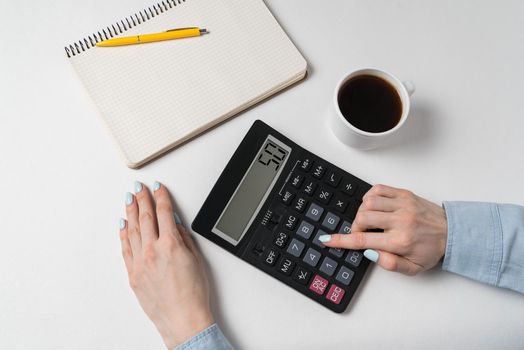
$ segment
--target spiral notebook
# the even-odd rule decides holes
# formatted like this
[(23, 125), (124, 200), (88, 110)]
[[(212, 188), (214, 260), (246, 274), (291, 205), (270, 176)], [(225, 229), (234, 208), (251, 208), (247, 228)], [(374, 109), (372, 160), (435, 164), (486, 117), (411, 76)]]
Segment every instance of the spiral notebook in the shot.
[[(66, 47), (66, 53), (89, 94), (94, 101), (106, 126), (114, 138), (128, 167), (136, 168), (230, 117), (302, 79), (306, 76), (307, 63), (261, 0), (171, 0), (158, 3)], [(96, 42), (113, 37), (159, 32), (181, 27), (195, 27), (206, 28), (210, 33), (199, 37), (144, 44), (107, 48), (95, 46)]]

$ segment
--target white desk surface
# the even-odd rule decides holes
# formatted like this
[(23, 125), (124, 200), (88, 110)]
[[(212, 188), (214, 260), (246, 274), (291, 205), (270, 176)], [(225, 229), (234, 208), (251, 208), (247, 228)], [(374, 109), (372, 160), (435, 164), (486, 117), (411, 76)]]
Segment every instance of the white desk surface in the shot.
[[(118, 1), (96, 0), (84, 2), (58, 0), (50, 2), (2, 1), (0, 69), (0, 349), (162, 349), (161, 338), (141, 310), (127, 283), (117, 232), (118, 219), (124, 212), (124, 194), (136, 179), (151, 185), (156, 178), (166, 184), (176, 196), (183, 219), (189, 225), (229, 158), (254, 120), (261, 119), (308, 149), (368, 181), (406, 187), (432, 200), (477, 200), (524, 203), (523, 177), (524, 123), (524, 3), (517, 1), (349, 1), (271, 0), (268, 5), (309, 62), (310, 74), (306, 81), (231, 120), (136, 172), (123, 165), (93, 106), (65, 57), (63, 45), (150, 4), (145, 0)], [(438, 270), (412, 278), (372, 268), (346, 314), (336, 315), (198, 236), (197, 240), (210, 266), (213, 305), (219, 324), (238, 349), (521, 349), (524, 345), (524, 296), (484, 285)], [(335, 140), (326, 124), (325, 113), (336, 82), (345, 71), (364, 66), (382, 67), (405, 79), (410, 79), (417, 85), (411, 117), (402, 133), (387, 148), (369, 152), (353, 151)]]

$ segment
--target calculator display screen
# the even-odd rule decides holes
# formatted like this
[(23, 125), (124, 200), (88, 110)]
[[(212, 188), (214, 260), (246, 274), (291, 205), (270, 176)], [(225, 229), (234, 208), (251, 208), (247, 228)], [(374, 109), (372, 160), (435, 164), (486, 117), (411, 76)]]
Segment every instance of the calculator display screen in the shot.
[(286, 163), (291, 148), (275, 138), (269, 135), (257, 153), (245, 174), (212, 230), (212, 232), (218, 235), (230, 243), (236, 246), (248, 229), (273, 187)]

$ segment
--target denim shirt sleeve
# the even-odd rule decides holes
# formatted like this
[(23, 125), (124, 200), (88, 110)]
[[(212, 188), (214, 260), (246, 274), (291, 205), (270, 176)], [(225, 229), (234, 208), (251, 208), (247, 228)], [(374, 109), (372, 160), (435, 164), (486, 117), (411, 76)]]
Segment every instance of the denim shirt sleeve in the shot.
[(233, 348), (225, 337), (220, 329), (216, 323), (215, 323), (191, 338), (185, 342), (176, 347), (174, 350), (184, 350), (188, 349), (193, 350), (233, 350)]
[(514, 290), (524, 294), (524, 207), (518, 205), (475, 202), (443, 202), (446, 213), (448, 224), (448, 234), (446, 250), (442, 268), (448, 271), (488, 284)]

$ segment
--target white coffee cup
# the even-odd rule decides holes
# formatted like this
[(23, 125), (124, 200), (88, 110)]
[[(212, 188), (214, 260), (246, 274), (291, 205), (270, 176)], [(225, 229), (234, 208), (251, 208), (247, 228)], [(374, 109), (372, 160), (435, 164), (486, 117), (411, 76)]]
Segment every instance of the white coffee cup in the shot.
[[(329, 113), (329, 123), (332, 130), (339, 140), (347, 145), (358, 149), (367, 150), (379, 147), (386, 140), (392, 135), (396, 133), (404, 124), (407, 119), (410, 109), (410, 97), (415, 90), (414, 84), (408, 81), (403, 82), (391, 74), (379, 69), (368, 68), (356, 70), (344, 76), (337, 85), (334, 94)], [(341, 87), (349, 80), (355, 77), (363, 75), (370, 75), (375, 76), (384, 80), (391, 84), (396, 90), (400, 97), (402, 105), (402, 113), (399, 122), (392, 128), (383, 132), (373, 133), (375, 132), (369, 132), (359, 129), (353, 125), (345, 118), (340, 109), (338, 101), (338, 97)]]

